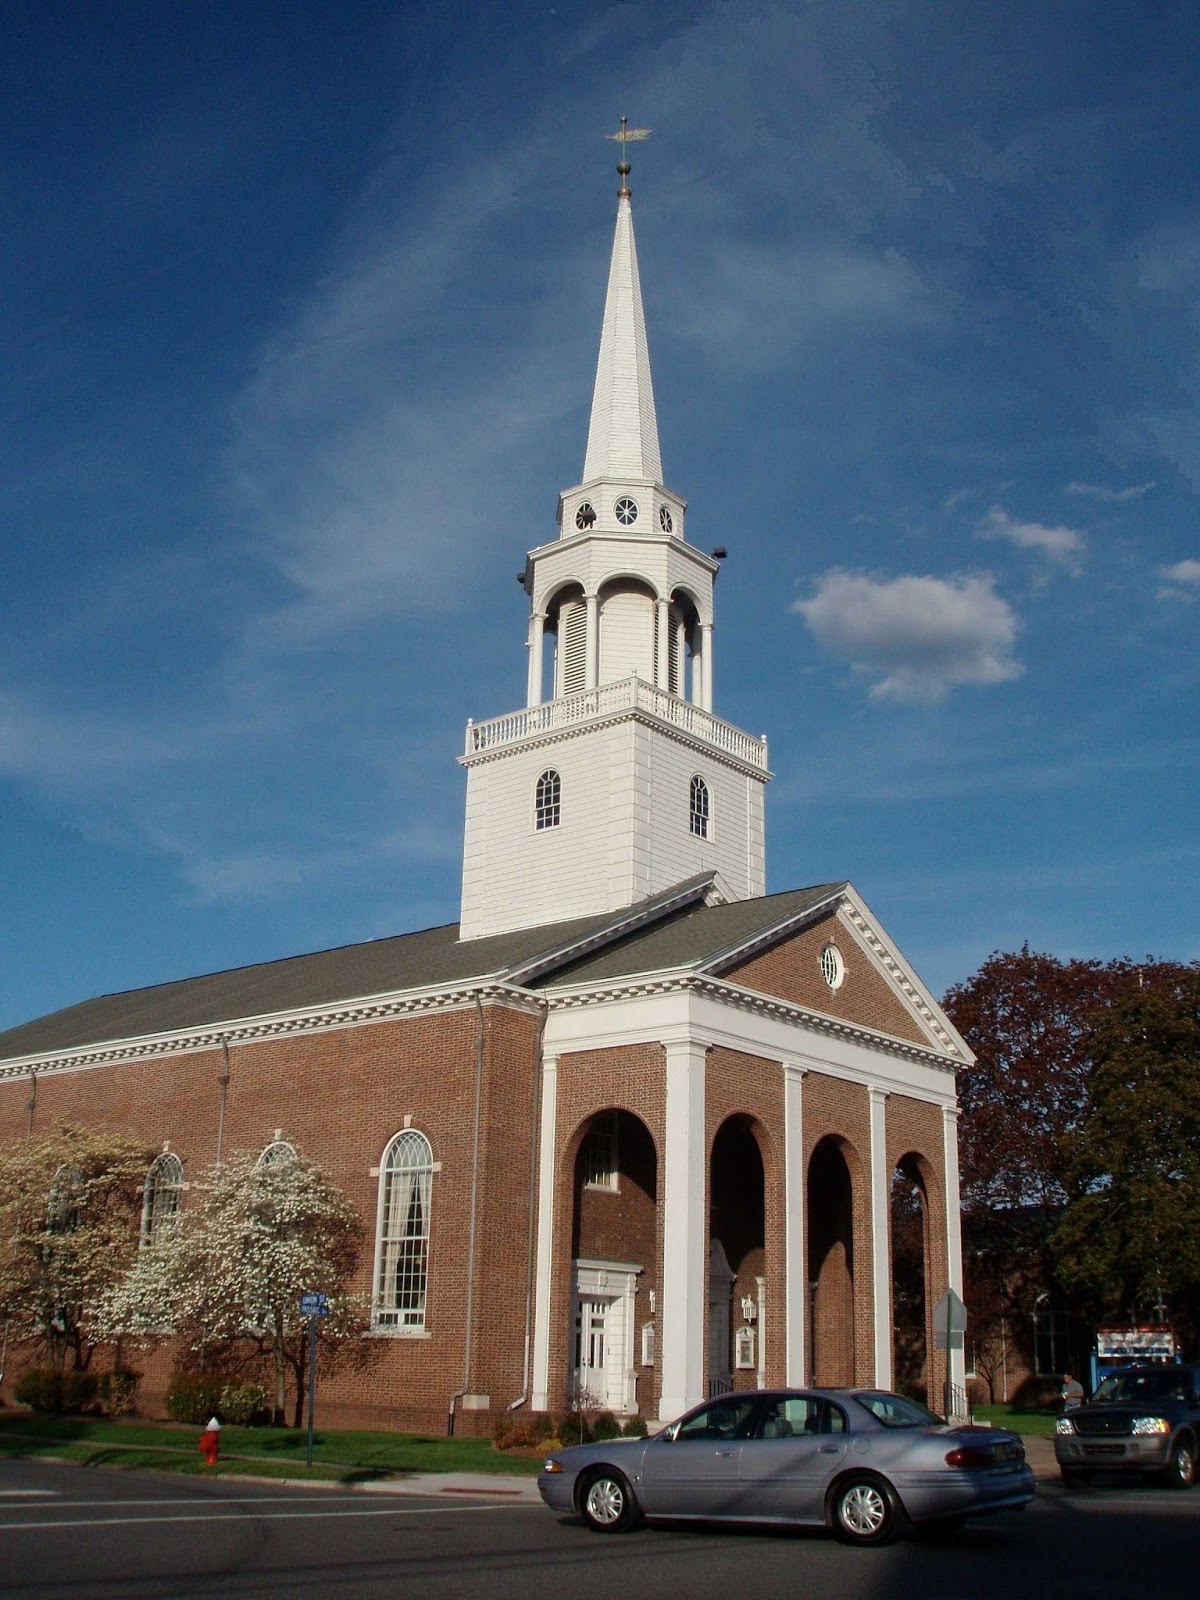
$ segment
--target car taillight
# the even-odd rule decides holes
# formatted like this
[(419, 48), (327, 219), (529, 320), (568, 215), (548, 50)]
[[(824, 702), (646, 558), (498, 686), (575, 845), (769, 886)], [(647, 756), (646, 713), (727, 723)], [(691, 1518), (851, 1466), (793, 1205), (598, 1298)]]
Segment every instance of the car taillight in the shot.
[(985, 1448), (960, 1446), (947, 1453), (945, 1460), (947, 1465), (956, 1468), (988, 1468), (994, 1464), (994, 1456), (991, 1447)]

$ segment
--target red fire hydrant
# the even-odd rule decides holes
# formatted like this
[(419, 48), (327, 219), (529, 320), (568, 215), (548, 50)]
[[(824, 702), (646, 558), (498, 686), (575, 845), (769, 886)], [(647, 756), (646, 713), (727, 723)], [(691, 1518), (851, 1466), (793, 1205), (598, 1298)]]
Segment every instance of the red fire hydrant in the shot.
[(198, 1442), (198, 1449), (203, 1456), (206, 1464), (215, 1466), (219, 1461), (220, 1434), (221, 1424), (218, 1418), (214, 1416), (209, 1421)]

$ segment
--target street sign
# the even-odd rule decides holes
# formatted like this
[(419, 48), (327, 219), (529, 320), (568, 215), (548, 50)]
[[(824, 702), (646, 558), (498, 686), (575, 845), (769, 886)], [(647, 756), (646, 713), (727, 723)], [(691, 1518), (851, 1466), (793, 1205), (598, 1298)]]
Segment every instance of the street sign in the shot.
[(326, 1317), (330, 1315), (330, 1309), (327, 1295), (316, 1292), (304, 1292), (300, 1298), (300, 1315), (307, 1317)]
[(939, 1350), (958, 1350), (963, 1348), (963, 1335), (967, 1326), (967, 1310), (964, 1303), (953, 1289), (949, 1289), (937, 1303), (933, 1312), (933, 1322), (935, 1334), (935, 1348)]

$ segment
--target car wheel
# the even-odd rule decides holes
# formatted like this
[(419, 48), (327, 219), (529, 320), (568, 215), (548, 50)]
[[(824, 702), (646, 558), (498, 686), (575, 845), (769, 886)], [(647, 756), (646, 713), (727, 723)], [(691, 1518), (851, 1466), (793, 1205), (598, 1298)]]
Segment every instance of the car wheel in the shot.
[(581, 1486), (579, 1501), (580, 1512), (589, 1527), (598, 1532), (617, 1533), (632, 1527), (640, 1518), (640, 1511), (629, 1484), (622, 1474), (612, 1469), (600, 1468), (588, 1475)]
[(1163, 1477), (1166, 1486), (1176, 1489), (1186, 1489), (1194, 1483), (1196, 1476), (1196, 1465), (1195, 1448), (1189, 1440), (1181, 1439), (1172, 1450), (1167, 1466), (1164, 1470)]
[(1060, 1470), (1062, 1482), (1067, 1486), (1073, 1487), (1088, 1486), (1091, 1481), (1091, 1475), (1087, 1471), (1077, 1468), (1062, 1466)]
[(893, 1490), (881, 1480), (868, 1475), (858, 1475), (843, 1480), (834, 1491), (830, 1507), (832, 1525), (838, 1538), (847, 1543), (863, 1545), (879, 1545), (893, 1541), (901, 1530), (903, 1516)]

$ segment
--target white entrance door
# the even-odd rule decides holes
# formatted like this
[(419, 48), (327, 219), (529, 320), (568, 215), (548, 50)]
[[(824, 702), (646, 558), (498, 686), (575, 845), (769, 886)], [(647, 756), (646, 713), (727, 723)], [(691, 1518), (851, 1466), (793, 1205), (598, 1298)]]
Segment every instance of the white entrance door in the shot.
[(609, 1320), (613, 1304), (612, 1298), (585, 1298), (577, 1302), (575, 1334), (575, 1397), (580, 1405), (611, 1409), (609, 1364), (611, 1339)]
[(610, 1410), (621, 1415), (631, 1415), (637, 1408), (633, 1341), (636, 1280), (642, 1269), (637, 1264), (605, 1261), (577, 1260), (575, 1264), (572, 1384), (573, 1398), (580, 1406)]

